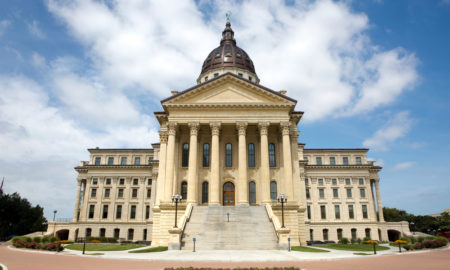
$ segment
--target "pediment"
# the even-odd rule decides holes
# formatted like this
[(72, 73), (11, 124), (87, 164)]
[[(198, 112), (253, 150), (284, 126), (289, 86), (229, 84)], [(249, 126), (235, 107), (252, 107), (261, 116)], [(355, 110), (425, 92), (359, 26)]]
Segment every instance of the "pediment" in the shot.
[(231, 74), (225, 74), (216, 79), (184, 91), (161, 102), (164, 107), (183, 106), (252, 106), (258, 105), (267, 106), (279, 106), (283, 107), (288, 106), (295, 106), (296, 101), (280, 94), (274, 91), (247, 81)]

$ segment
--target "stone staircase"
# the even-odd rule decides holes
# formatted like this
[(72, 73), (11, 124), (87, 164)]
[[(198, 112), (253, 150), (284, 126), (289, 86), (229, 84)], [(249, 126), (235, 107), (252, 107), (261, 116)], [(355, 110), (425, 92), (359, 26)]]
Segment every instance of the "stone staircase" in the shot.
[[(264, 206), (194, 206), (190, 219), (186, 224), (181, 243), (182, 250), (193, 250), (193, 238), (196, 237), (196, 250), (271, 250), (278, 249), (277, 238), (274, 228), (268, 217)], [(230, 215), (229, 222), (227, 222), (227, 211)]]

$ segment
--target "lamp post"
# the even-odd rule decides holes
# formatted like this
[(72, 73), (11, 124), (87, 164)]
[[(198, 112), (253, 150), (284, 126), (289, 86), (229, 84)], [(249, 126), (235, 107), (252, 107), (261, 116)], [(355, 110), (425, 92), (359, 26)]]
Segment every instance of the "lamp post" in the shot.
[(53, 213), (54, 213), (53, 220), (54, 224), (53, 237), (55, 236), (55, 233), (56, 225), (55, 219), (57, 211), (58, 210), (54, 210)]
[(288, 198), (285, 194), (280, 194), (277, 198), (278, 202), (280, 202), (282, 206), (282, 228), (285, 228), (284, 219), (284, 203), (288, 202), (287, 201), (287, 197)]
[(172, 201), (175, 202), (175, 223), (174, 228), (177, 228), (177, 209), (178, 203), (182, 200), (182, 196), (178, 194), (176, 194), (172, 196)]

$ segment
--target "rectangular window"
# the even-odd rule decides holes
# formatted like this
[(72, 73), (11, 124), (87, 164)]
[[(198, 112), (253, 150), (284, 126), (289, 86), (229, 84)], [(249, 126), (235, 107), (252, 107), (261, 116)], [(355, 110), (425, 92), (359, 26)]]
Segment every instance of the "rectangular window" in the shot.
[(351, 185), (351, 182), (349, 178), (345, 179), (345, 185)]
[(308, 186), (309, 186), (309, 180), (307, 177), (305, 180), (305, 185)]
[(118, 189), (118, 198), (123, 198), (123, 195), (124, 189)]
[(138, 185), (139, 180), (137, 179), (133, 179), (133, 185)]
[(92, 185), (97, 185), (98, 183), (98, 179), (97, 178), (93, 178), (92, 181)]
[(354, 209), (353, 205), (348, 205), (349, 214), (349, 218), (352, 219), (354, 219)]
[(225, 166), (228, 167), (232, 167), (232, 145), (231, 143), (227, 143), (225, 146), (225, 164), (226, 162)]
[(272, 167), (276, 167), (276, 161), (275, 144), (273, 143), (269, 143), (269, 166)]
[(365, 219), (369, 218), (368, 217), (367, 205), (362, 205), (362, 211), (364, 220)]
[(90, 205), (89, 208), (89, 214), (88, 218), (91, 219), (95, 216), (94, 215), (95, 205)]
[(243, 73), (238, 73), (238, 75), (239, 77), (243, 77)]
[(335, 186), (337, 185), (337, 179), (332, 179), (332, 185)]
[(150, 207), (148, 204), (146, 207), (145, 219), (149, 219), (150, 215)]
[(132, 198), (136, 198), (137, 197), (138, 189), (132, 189)]
[(205, 81), (208, 81), (208, 76), (205, 76)]
[(356, 163), (357, 165), (361, 165), (362, 163), (361, 157), (356, 157)]
[(347, 198), (352, 198), (352, 189), (346, 189)]
[(127, 163), (127, 157), (121, 157), (121, 165), (126, 165)]
[(364, 185), (364, 179), (363, 178), (359, 178), (359, 185)]
[(136, 165), (140, 165), (140, 161), (141, 161), (140, 157), (135, 157), (135, 161), (134, 164)]
[(121, 219), (122, 209), (122, 205), (117, 205), (116, 212), (116, 219)]
[(340, 219), (340, 206), (339, 205), (335, 205), (335, 219)]
[(120, 180), (119, 178), (119, 185), (124, 185), (125, 183), (125, 179), (121, 178)]
[(336, 188), (334, 189), (333, 190), (333, 198), (338, 198), (339, 197), (338, 194), (338, 189)]
[(324, 189), (319, 189), (319, 196), (322, 200), (324, 197)]
[(348, 157), (343, 157), (343, 165), (348, 165), (349, 164), (348, 161)]
[(209, 167), (210, 159), (210, 145), (207, 143), (206, 142), (203, 146), (203, 167)]
[(107, 219), (108, 215), (108, 205), (103, 205), (103, 210), (102, 217), (103, 219)]
[(91, 198), (96, 198), (96, 193), (97, 189), (96, 188), (92, 188), (91, 191)]
[(101, 159), (101, 157), (95, 157), (95, 165), (100, 165)]
[(335, 159), (335, 157), (330, 157), (330, 165), (335, 165), (336, 164)]
[[(218, 77), (219, 75), (219, 73), (214, 73), (214, 77)], [(220, 57), (220, 56), (219, 55), (219, 57)]]
[(248, 146), (248, 167), (255, 167), (255, 147), (253, 143), (249, 143)]
[(107, 185), (111, 185), (111, 179), (109, 178), (107, 178), (105, 184)]
[(310, 199), (310, 189), (306, 189), (306, 198), (309, 199)]
[(322, 165), (322, 158), (320, 157), (316, 157), (316, 165)]
[(111, 197), (110, 196), (110, 189), (108, 188), (106, 188), (104, 193), (104, 197), (107, 198)]
[(360, 197), (362, 198), (366, 198), (366, 194), (365, 189), (360, 189)]
[(252, 77), (250, 75), (249, 77), (249, 81), (252, 81)]
[(325, 205), (321, 205), (320, 207), (321, 211), (321, 219), (326, 219), (326, 210)]
[(323, 229), (323, 237), (324, 241), (328, 241), (328, 229)]
[(130, 219), (135, 219), (136, 217), (136, 205), (132, 205), (131, 207), (130, 214)]
[(147, 189), (146, 197), (149, 198), (151, 198), (151, 189)]
[(308, 219), (311, 219), (311, 207), (309, 204), (307, 207), (307, 215)]
[(147, 185), (150, 185), (148, 186), (152, 185), (152, 179), (147, 179)]
[(108, 165), (113, 165), (114, 163), (114, 157), (108, 157)]
[(323, 182), (324, 184), (323, 179), (318, 179), (318, 184), (319, 186), (323, 186)]

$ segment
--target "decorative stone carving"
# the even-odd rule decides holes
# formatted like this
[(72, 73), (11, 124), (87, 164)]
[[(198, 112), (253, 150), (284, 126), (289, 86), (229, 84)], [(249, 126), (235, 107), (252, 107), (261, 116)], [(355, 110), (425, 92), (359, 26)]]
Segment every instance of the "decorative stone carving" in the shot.
[(289, 135), (290, 133), (290, 122), (288, 121), (282, 121), (284, 122), (280, 122), (280, 126), (282, 134), (283, 135)]
[(160, 143), (167, 143), (168, 137), (168, 132), (166, 131), (159, 131), (160, 139)]
[(200, 126), (199, 122), (189, 122), (188, 124), (190, 128), (190, 133), (191, 137), (192, 135), (197, 136), (198, 134), (198, 133)]
[(245, 136), (246, 134), (246, 129), (248, 125), (248, 123), (243, 121), (239, 121), (236, 123), (237, 131), (238, 129), (238, 134), (241, 135)]
[(177, 127), (177, 123), (175, 122), (169, 122), (168, 125), (168, 133), (169, 137), (171, 135), (175, 136)]
[(270, 123), (268, 122), (260, 122), (259, 121), (258, 126), (260, 133), (260, 135), (268, 135), (268, 129), (270, 125)]
[(219, 136), (220, 132), (221, 124), (221, 122), (212, 122), (210, 123), (211, 131), (213, 136)]

